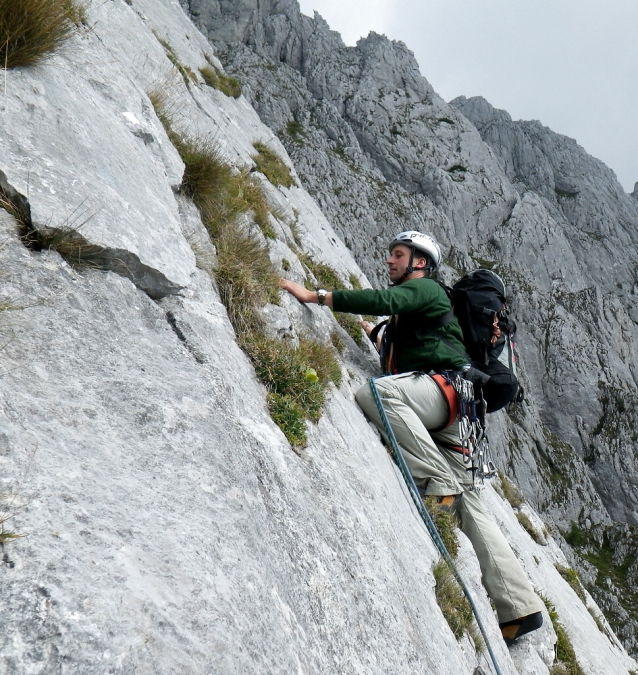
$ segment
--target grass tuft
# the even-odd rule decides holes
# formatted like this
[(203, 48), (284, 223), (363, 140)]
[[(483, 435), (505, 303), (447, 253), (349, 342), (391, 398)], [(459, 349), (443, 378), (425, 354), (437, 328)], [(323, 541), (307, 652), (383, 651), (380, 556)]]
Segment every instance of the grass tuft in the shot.
[(571, 641), (560, 621), (555, 607), (549, 599), (541, 595), (541, 599), (544, 603), (548, 611), (557, 639), (555, 647), (555, 662), (550, 671), (551, 675), (585, 675), (578, 663), (575, 654)]
[(17, 200), (12, 201), (0, 196), (0, 206), (15, 218), (17, 222), (19, 235), (24, 245), (31, 250), (38, 252), (44, 250), (55, 250), (75, 269), (79, 271), (90, 269), (111, 269), (112, 258), (108, 250), (101, 246), (89, 243), (79, 230), (93, 217), (86, 215), (86, 211), (80, 211), (80, 206), (75, 210), (59, 225), (36, 229), (32, 223), (29, 209), (20, 204)]
[(88, 15), (86, 6), (82, 3), (75, 0), (64, 0), (63, 4), (64, 4), (66, 14), (69, 20), (78, 28), (80, 28), (88, 26)]
[(294, 447), (299, 448), (304, 447), (307, 443), (307, 437), (305, 419), (305, 414), (303, 408), (292, 399), (290, 397), (274, 393), (269, 393), (267, 398), (269, 411), (272, 419), (283, 432), (290, 444)]
[(257, 152), (253, 157), (258, 171), (264, 174), (273, 185), (278, 186), (283, 186), (288, 188), (295, 184), (295, 182), (288, 168), (277, 154), (266, 145), (260, 142), (255, 142), (253, 146)]
[(217, 144), (212, 136), (201, 136), (190, 138), (176, 131), (174, 121), (175, 115), (165, 86), (161, 83), (148, 92), (149, 98), (171, 142), (175, 146), (185, 165), (181, 188), (182, 193), (193, 199), (212, 238), (220, 237), (227, 224), (235, 222), (240, 214), (252, 213), (254, 220), (267, 238), (276, 239), (276, 234), (270, 221), (271, 210), (268, 205), (265, 194), (259, 185), (253, 181), (247, 171), (234, 171), (219, 151)]
[[(342, 377), (341, 370), (333, 350), (328, 346), (307, 338), (302, 338), (298, 348), (258, 333), (254, 333), (243, 341), (242, 346), (253, 363), (258, 378), (269, 390), (268, 405), (272, 417), (293, 447), (304, 447), (307, 442), (305, 419), (314, 422), (319, 421), (325, 401), (325, 390), (331, 381), (340, 386)], [(316, 378), (309, 375), (312, 370), (316, 373)]]
[(242, 92), (241, 84), (238, 79), (219, 72), (214, 66), (210, 65), (200, 68), (200, 73), (206, 84), (211, 87), (220, 91), (228, 97), (232, 97), (236, 99), (240, 97)]
[[(11, 505), (6, 505), (2, 504), (2, 511), (0, 514), (0, 546), (25, 536), (24, 534), (20, 534), (12, 530), (6, 529), (5, 525), (15, 514), (10, 512)], [(6, 495), (0, 495), (0, 500), (4, 501)]]
[(525, 529), (535, 542), (541, 545), (546, 545), (547, 542), (543, 534), (538, 531), (530, 519), (525, 513), (521, 512), (517, 512), (516, 515), (517, 519), (523, 528)]
[(503, 473), (499, 471), (500, 487), (499, 491), (502, 497), (508, 501), (513, 508), (519, 508), (525, 501), (524, 497), (517, 486), (508, 478)]
[(330, 339), (332, 344), (340, 355), (344, 353), (346, 345), (342, 338), (336, 330), (332, 330), (330, 334)]
[(315, 278), (319, 286), (328, 290), (335, 290), (345, 288), (344, 284), (334, 269), (328, 265), (317, 262), (308, 254), (300, 254), (298, 257), (302, 263), (312, 274)]
[(423, 500), (430, 515), (448, 551), (453, 558), (457, 558), (459, 544), (456, 530), (459, 524), (456, 516), (448, 511), (443, 510), (436, 500), (436, 497), (428, 495)]
[(567, 582), (577, 595), (582, 602), (586, 604), (586, 596), (579, 576), (576, 570), (556, 563), (555, 567), (559, 573)]
[[(320, 288), (325, 288), (328, 290), (337, 290), (344, 289), (345, 285), (333, 268), (328, 265), (316, 262), (310, 255), (304, 254), (299, 254), (299, 259), (306, 268), (315, 278)], [(339, 324), (354, 341), (360, 346), (364, 343), (364, 332), (357, 319), (354, 315), (346, 313), (333, 312), (334, 317)], [(310, 290), (315, 290), (312, 284), (307, 278), (303, 284)], [(358, 280), (351, 274), (350, 282), (354, 287), (353, 277), (358, 284)]]
[(309, 366), (316, 371), (319, 381), (324, 387), (328, 386), (330, 382), (334, 383), (336, 387), (340, 387), (342, 382), (342, 373), (340, 365), (333, 348), (318, 341), (306, 338), (301, 338), (299, 350), (306, 356)]
[(7, 69), (36, 66), (60, 50), (76, 31), (78, 26), (86, 22), (86, 10), (83, 4), (74, 0), (0, 0), (0, 67)]
[(335, 318), (339, 324), (355, 342), (357, 345), (362, 346), (364, 338), (364, 332), (358, 321), (354, 315), (345, 313), (333, 312)]
[(445, 561), (441, 560), (432, 568), (435, 581), (435, 595), (440, 608), (454, 636), (459, 640), (467, 633), (472, 639), (478, 652), (483, 651), (483, 642), (473, 620), (473, 613), (470, 605), (452, 571)]
[(198, 84), (198, 79), (196, 75), (190, 67), (181, 63), (178, 58), (172, 46), (165, 40), (161, 38), (155, 33), (155, 36), (164, 49), (167, 57), (180, 74), (187, 88), (190, 88), (191, 83)]
[(301, 349), (297, 349), (280, 341), (262, 336), (251, 336), (245, 343), (244, 347), (252, 361), (259, 379), (274, 393), (287, 398), (300, 406), (304, 413), (304, 417), (313, 421), (318, 421), (325, 399), (324, 389), (319, 381), (313, 381), (307, 378), (306, 374), (310, 366), (306, 355)]
[(349, 276), (349, 281), (351, 285), (354, 290), (361, 290), (362, 288), (361, 284), (359, 280), (355, 275), (351, 273)]
[(252, 361), (257, 377), (268, 389), (268, 408), (273, 420), (280, 428), (293, 447), (304, 447), (307, 442), (306, 419), (315, 422), (320, 418), (325, 400), (325, 390), (332, 380), (338, 387), (341, 382), (341, 371), (334, 351), (331, 347), (303, 337), (298, 347), (266, 336), (261, 310), (265, 303), (279, 303), (279, 275), (269, 256), (267, 248), (254, 238), (241, 224), (240, 216), (251, 211), (256, 221), (268, 223), (270, 212), (260, 186), (252, 181), (247, 172), (235, 172), (223, 159), (211, 137), (189, 138), (175, 131), (169, 111), (167, 96), (160, 90), (154, 90), (149, 96), (163, 125), (185, 164), (181, 191), (192, 199), (200, 211), (202, 220), (217, 251), (217, 264), (211, 269), (230, 320), (236, 332), (239, 344)]
[(291, 138), (297, 143), (301, 145), (304, 143), (303, 138), (305, 134), (303, 126), (299, 121), (293, 119), (288, 122), (286, 126), (287, 131)]

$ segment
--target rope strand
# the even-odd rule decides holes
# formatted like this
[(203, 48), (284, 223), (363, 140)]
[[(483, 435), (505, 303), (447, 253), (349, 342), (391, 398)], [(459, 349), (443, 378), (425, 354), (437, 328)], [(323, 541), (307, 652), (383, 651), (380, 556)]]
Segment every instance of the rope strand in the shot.
[(429, 513), (425, 507), (420, 494), (399, 447), (394, 433), (389, 423), (375, 383), (375, 378), (369, 378), (369, 384), (388, 439), (390, 443), (393, 456), (402, 474), (409, 492), (418, 512), (439, 552), (450, 568), (461, 587), (469, 603), (489, 653), (496, 675), (503, 675), (501, 671), (473, 599), (441, 537)]

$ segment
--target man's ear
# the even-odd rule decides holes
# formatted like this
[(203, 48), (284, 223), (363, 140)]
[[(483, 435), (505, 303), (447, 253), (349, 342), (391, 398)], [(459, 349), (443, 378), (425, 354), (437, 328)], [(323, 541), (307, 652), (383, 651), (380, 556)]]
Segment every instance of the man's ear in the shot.
[(415, 257), (413, 261), (412, 267), (416, 270), (423, 270), (428, 265), (428, 261), (427, 258), (423, 257)]

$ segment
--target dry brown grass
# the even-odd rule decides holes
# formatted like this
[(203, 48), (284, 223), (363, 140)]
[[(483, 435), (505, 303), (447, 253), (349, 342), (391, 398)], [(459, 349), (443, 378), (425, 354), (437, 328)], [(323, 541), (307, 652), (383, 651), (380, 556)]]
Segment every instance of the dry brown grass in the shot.
[(60, 50), (81, 24), (86, 23), (86, 11), (84, 5), (76, 0), (0, 0), (0, 66), (7, 69), (36, 66)]

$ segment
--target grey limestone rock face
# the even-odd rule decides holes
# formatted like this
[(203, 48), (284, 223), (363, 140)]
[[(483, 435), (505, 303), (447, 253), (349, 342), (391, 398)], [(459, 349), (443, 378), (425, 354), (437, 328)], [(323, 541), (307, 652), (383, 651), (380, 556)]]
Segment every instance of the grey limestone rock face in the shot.
[[(255, 141), (265, 142), (308, 187), (277, 188), (253, 171), (275, 213), (270, 222), (277, 239), (267, 240), (249, 215), (241, 224), (265, 245), (273, 263), (299, 282), (307, 278), (301, 253), (332, 267), (344, 283), (382, 281), (377, 265), (388, 233), (407, 217), (416, 224), (436, 223), (442, 238), (472, 241), (457, 220), (465, 212), (469, 231), (498, 233), (503, 213), (521, 240), (534, 225), (563, 247), (564, 235), (531, 192), (521, 197), (497, 171), (499, 163), (471, 124), (441, 101), (417, 72), (407, 49), (372, 35), (361, 51), (345, 52), (337, 74), (327, 67), (310, 90), (305, 68), (307, 35), (330, 50), (339, 48), (339, 38), (319, 19), (302, 18), (295, 3), (190, 2), (193, 17), (216, 24), (233, 58), (255, 76), (242, 78), (247, 97), (230, 98), (205, 84), (196, 73), (210, 62), (221, 68), (209, 43), (172, 0), (96, 0), (87, 6), (91, 26), (43, 68), (8, 72), (0, 138), (2, 195), (28, 210), (34, 228), (79, 225), (73, 213), (84, 213), (80, 236), (113, 255), (112, 268), (77, 270), (53, 250), (27, 249), (14, 216), (0, 209), (2, 376), (0, 380), (0, 511), (4, 529), (28, 536), (3, 544), (0, 572), (0, 673), (166, 675), (177, 673), (490, 673), (491, 665), (467, 637), (456, 641), (435, 599), (432, 567), (438, 556), (383, 445), (354, 402), (354, 394), (376, 370), (376, 354), (367, 342), (359, 348), (327, 311), (286, 297), (262, 310), (271, 335), (293, 342), (305, 335), (326, 342), (335, 330), (343, 343), (341, 387), (331, 386), (322, 419), (308, 426), (309, 443), (303, 454), (294, 452), (268, 414), (266, 392), (239, 345), (213, 278), (217, 255), (193, 203), (179, 192), (184, 167), (153, 109), (148, 92), (159, 84), (176, 106), (174, 123), (180, 133), (214, 139), (219, 154), (237, 171), (254, 169)], [(577, 519), (584, 503), (597, 524), (612, 522), (578, 455), (545, 433), (537, 395), (519, 417), (501, 415), (493, 422), (494, 445), (516, 468), (518, 481), (546, 508)], [(568, 562), (549, 533), (539, 545), (521, 528), (511, 508), (487, 484), (484, 496), (536, 588), (554, 601), (586, 673), (617, 675), (637, 668), (611, 631), (600, 629), (553, 565)], [(550, 625), (509, 652), (502, 641), (470, 546), (462, 536), (459, 565), (477, 603), (504, 675), (549, 674), (555, 637)], [(364, 112), (380, 123), (430, 127), (441, 113), (451, 119), (397, 150), (386, 137), (375, 159), (371, 150), (375, 133), (352, 120)], [(401, 158), (427, 150), (427, 142), (437, 146), (422, 167), (438, 177), (426, 190), (415, 183), (419, 171)], [(553, 472), (571, 479), (559, 501), (538, 469), (542, 457)], [(447, 261), (464, 268), (487, 249), (459, 244)], [(548, 263), (529, 311), (541, 312), (555, 271)], [(614, 314), (621, 323), (623, 306), (596, 295), (595, 317)], [(380, 53), (386, 63), (384, 94), (372, 92)], [(462, 137), (468, 140), (453, 155), (467, 163), (465, 173), (443, 163)], [(617, 556), (632, 550), (622, 532), (618, 528)], [(193, 74), (188, 83), (172, 69), (174, 60)], [(395, 95), (401, 68), (407, 71), (403, 93)], [(544, 335), (531, 334), (527, 360)], [(265, 126), (248, 98), (274, 123)], [(618, 595), (611, 589), (604, 599), (611, 607)], [(541, 528), (540, 519), (528, 505), (525, 510)], [(517, 242), (503, 237), (503, 249)]]

